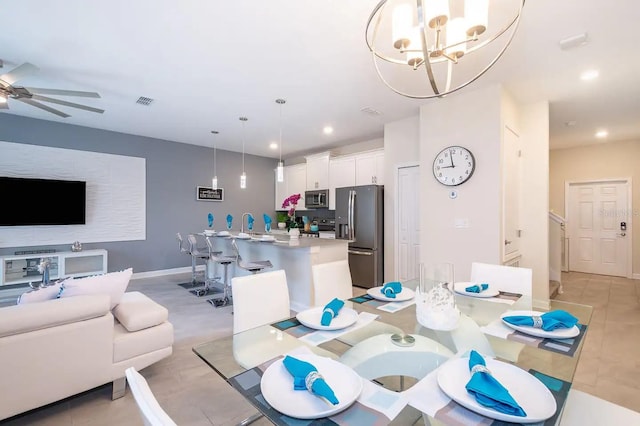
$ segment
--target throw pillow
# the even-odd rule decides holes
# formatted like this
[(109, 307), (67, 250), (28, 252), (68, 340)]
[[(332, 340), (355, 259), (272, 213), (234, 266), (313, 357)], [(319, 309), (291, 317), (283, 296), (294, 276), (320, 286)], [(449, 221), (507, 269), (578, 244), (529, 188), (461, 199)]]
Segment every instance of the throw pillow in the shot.
[(111, 309), (118, 305), (129, 283), (132, 273), (132, 267), (123, 271), (109, 273), (101, 275), (75, 279), (66, 284), (61, 295), (62, 298), (81, 295), (96, 294), (108, 294), (111, 298)]
[(30, 303), (41, 302), (58, 298), (60, 293), (64, 287), (66, 281), (70, 281), (70, 279), (68, 280), (59, 281), (47, 287), (36, 290), (31, 290), (20, 295), (17, 301), (18, 305)]

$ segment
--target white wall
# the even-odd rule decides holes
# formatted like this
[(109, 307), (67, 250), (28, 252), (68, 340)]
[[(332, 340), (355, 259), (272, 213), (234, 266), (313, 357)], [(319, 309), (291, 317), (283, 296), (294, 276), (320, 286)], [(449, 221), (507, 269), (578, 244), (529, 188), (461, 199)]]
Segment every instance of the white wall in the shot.
[(521, 244), (522, 259), (521, 266), (533, 269), (533, 305), (544, 307), (548, 305), (549, 295), (549, 236), (548, 232), (549, 190), (549, 108), (548, 101), (520, 106), (520, 118), (523, 142), (522, 146), (523, 154), (523, 198), (522, 202), (523, 212), (521, 216), (523, 230)]
[[(475, 261), (490, 263), (500, 263), (501, 211), (501, 183), (500, 179), (501, 137), (501, 89), (498, 85), (473, 91), (465, 91), (422, 106), (420, 112), (420, 151), (419, 155), (421, 166), (421, 262), (454, 262), (455, 279), (462, 282), (469, 279), (471, 263)], [(456, 199), (449, 199), (449, 188), (437, 183), (432, 173), (433, 160), (439, 151), (450, 145), (460, 145), (470, 150), (476, 159), (476, 168), (470, 180), (454, 188), (459, 193)], [(468, 228), (455, 228), (455, 220), (467, 221)]]
[(420, 124), (418, 115), (394, 122), (385, 125), (384, 134), (385, 167), (384, 174), (385, 178), (384, 203), (384, 272), (385, 281), (396, 280), (396, 276), (394, 256), (395, 232), (395, 211), (397, 188), (397, 166), (419, 164), (419, 130)]

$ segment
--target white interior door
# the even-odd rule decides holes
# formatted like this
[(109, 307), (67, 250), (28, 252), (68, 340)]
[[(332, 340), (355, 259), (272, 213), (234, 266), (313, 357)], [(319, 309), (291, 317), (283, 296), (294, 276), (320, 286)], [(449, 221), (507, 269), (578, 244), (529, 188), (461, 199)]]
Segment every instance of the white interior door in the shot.
[(629, 242), (631, 238), (631, 226), (630, 207), (628, 203), (629, 184), (625, 181), (573, 183), (568, 186), (568, 196), (567, 207), (569, 231), (569, 270), (574, 271), (615, 276), (628, 276)]
[(397, 231), (396, 264), (396, 271), (397, 279), (401, 281), (407, 280), (419, 277), (420, 248), (419, 209), (419, 166), (414, 166), (410, 167), (402, 167), (398, 169), (398, 177), (397, 181), (398, 187)]
[(503, 236), (503, 262), (507, 261), (517, 256), (520, 252), (519, 248), (520, 240), (520, 211), (521, 189), (521, 152), (519, 136), (509, 128), (505, 126), (504, 131), (503, 158)]

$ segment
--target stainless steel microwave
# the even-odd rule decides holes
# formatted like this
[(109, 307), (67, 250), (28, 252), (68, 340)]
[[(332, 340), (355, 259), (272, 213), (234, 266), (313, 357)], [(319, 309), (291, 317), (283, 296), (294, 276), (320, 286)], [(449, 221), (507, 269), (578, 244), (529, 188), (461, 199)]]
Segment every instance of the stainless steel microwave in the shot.
[(324, 190), (314, 190), (305, 192), (305, 208), (309, 209), (324, 208), (329, 208), (329, 189)]

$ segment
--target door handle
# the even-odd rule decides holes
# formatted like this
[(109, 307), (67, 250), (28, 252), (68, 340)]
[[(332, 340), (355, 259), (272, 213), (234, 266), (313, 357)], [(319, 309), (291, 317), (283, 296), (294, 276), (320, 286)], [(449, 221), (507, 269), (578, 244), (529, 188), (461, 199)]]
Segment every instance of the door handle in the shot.
[(350, 254), (359, 255), (372, 256), (373, 254), (374, 253), (368, 252), (366, 252), (354, 250), (348, 250), (349, 255)]
[(624, 232), (617, 234), (617, 236), (624, 237), (626, 236), (626, 233)]
[(508, 240), (505, 239), (504, 242), (505, 245), (508, 245), (512, 243), (512, 241)]

